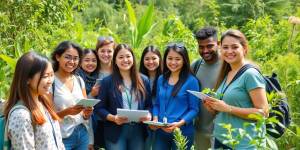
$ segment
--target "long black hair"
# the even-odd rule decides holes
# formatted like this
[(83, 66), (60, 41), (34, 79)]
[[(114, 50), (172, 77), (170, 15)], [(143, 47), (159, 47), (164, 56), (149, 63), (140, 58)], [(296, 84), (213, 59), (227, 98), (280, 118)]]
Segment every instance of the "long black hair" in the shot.
[(191, 73), (190, 66), (190, 62), (188, 54), (186, 47), (182, 44), (178, 44), (176, 43), (174, 44), (169, 44), (166, 49), (164, 54), (164, 58), (163, 63), (164, 64), (163, 69), (163, 75), (164, 79), (165, 79), (163, 84), (167, 84), (165, 83), (169, 80), (171, 73), (171, 72), (167, 66), (166, 59), (167, 61), (167, 57), (170, 51), (173, 51), (179, 54), (183, 59), (183, 65), (180, 71), (179, 78), (179, 80), (175, 85), (172, 91), (172, 96), (176, 96), (179, 91)]
[[(141, 99), (140, 98), (144, 100), (146, 97), (146, 88), (143, 82), (139, 73), (136, 68), (136, 60), (133, 52), (131, 48), (126, 44), (119, 44), (114, 51), (112, 63), (113, 70), (112, 75), (113, 83), (117, 89), (117, 90), (121, 91), (120, 87), (121, 88), (124, 85), (122, 75), (121, 77), (120, 71), (116, 63), (116, 59), (117, 55), (122, 49), (126, 49), (127, 50), (132, 54), (133, 60), (133, 64), (130, 70), (130, 75), (132, 82), (132, 92), (134, 92), (137, 97), (137, 100)], [(141, 95), (143, 97), (138, 97)]]
[(151, 52), (155, 54), (159, 57), (159, 65), (157, 69), (155, 70), (156, 72), (155, 79), (154, 77), (153, 85), (151, 93), (152, 97), (156, 97), (156, 92), (157, 80), (160, 75), (161, 75), (162, 71), (162, 60), (160, 52), (158, 48), (152, 45), (148, 46), (143, 50), (143, 51), (140, 62), (140, 66), (139, 71), (143, 74), (149, 77), (149, 73), (147, 68), (145, 67), (144, 63), (144, 59), (145, 55), (149, 52)]

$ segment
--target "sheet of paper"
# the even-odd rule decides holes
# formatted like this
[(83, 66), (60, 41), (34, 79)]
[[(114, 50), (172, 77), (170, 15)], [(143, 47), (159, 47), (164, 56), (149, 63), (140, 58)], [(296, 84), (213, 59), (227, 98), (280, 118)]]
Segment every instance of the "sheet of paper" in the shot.
[(209, 96), (201, 92), (188, 90), (186, 91), (194, 95), (200, 99), (202, 100), (208, 97), (209, 97)]
[(96, 99), (82, 99), (78, 102), (77, 103), (76, 105), (81, 105), (85, 107), (92, 107), (96, 105), (96, 104), (100, 102), (100, 100)]
[(129, 122), (139, 122), (139, 119), (142, 117), (146, 117), (148, 115), (149, 111), (147, 110), (136, 110), (122, 109), (118, 108), (117, 111), (117, 115), (122, 116), (123, 116), (127, 117)]
[(158, 122), (150, 121), (144, 121), (143, 123), (150, 125), (158, 126), (162, 127), (170, 125), (167, 123)]

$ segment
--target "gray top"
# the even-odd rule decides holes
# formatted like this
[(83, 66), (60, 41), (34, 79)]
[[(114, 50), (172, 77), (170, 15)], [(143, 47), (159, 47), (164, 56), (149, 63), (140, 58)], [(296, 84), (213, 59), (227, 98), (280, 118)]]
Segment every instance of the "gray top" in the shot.
[[(197, 72), (195, 73), (200, 82), (202, 90), (205, 88), (210, 88), (210, 89), (214, 88), (215, 85), (218, 77), (222, 62), (219, 58), (219, 60), (213, 64), (208, 64), (204, 61), (202, 61), (200, 66)], [(211, 134), (212, 132), (213, 126), (213, 122), (214, 116), (209, 112), (207, 110), (202, 104), (201, 106), (201, 110), (199, 113), (198, 117), (196, 118), (195, 125), (197, 132), (199, 132), (199, 131), (206, 134)], [(197, 62), (193, 62), (191, 66), (193, 68), (195, 67), (195, 63)]]

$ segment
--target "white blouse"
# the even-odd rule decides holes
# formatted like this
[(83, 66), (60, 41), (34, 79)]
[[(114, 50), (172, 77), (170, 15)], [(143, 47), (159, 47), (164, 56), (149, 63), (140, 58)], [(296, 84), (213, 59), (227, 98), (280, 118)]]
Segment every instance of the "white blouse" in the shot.
[[(72, 91), (69, 90), (65, 85), (65, 84), (60, 81), (60, 79), (55, 76), (54, 81), (55, 85), (54, 90), (54, 102), (56, 110), (59, 111), (63, 110), (71, 106), (74, 106), (80, 99), (84, 98), (82, 91), (85, 87), (84, 81), (83, 81), (81, 77), (76, 78), (73, 74), (73, 86), (74, 84)], [(81, 124), (84, 124), (88, 131), (89, 137), (89, 144), (93, 144), (94, 143), (93, 132), (91, 124), (90, 125), (89, 120), (85, 120), (82, 115), (82, 113), (80, 113), (76, 115), (68, 115), (63, 118), (62, 122), (60, 122), (61, 133), (63, 138), (68, 138), (73, 132), (76, 127)], [(53, 94), (53, 89), (51, 89), (51, 93)]]
[[(44, 116), (45, 120), (46, 118), (46, 122), (42, 125), (32, 125), (31, 115), (29, 111), (24, 109), (17, 109), (13, 111), (8, 119), (8, 131), (11, 142), (12, 148), (15, 150), (36, 150), (34, 149), (41, 150), (64, 150), (65, 148), (62, 141), (62, 137), (60, 131), (60, 127), (58, 121), (53, 120), (51, 117), (47, 117), (45, 113)], [(56, 147), (55, 138), (54, 140), (53, 131), (56, 137), (57, 145)], [(53, 129), (52, 131), (52, 126), (49, 119), (50, 118), (53, 124), (54, 131)]]

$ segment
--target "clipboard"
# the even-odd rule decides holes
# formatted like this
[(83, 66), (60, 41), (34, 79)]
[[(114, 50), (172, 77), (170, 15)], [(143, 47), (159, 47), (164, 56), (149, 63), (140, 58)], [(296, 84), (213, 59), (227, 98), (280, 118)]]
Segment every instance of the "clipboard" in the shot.
[(165, 127), (169, 125), (169, 123), (158, 122), (150, 121), (144, 121), (143, 123), (150, 125), (162, 127)]

